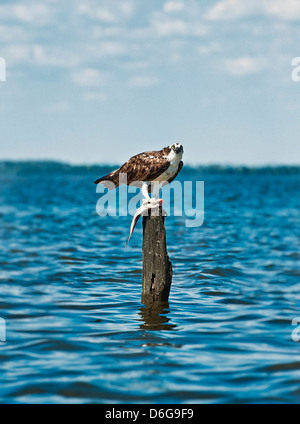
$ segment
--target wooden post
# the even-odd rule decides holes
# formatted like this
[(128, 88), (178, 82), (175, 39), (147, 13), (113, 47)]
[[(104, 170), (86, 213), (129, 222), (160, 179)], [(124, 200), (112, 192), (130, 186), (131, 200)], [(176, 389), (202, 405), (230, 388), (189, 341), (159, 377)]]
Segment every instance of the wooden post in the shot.
[(154, 302), (168, 302), (172, 279), (172, 266), (167, 252), (166, 237), (166, 232), (164, 224), (164, 218), (162, 215), (162, 209), (160, 207), (159, 216), (151, 216), (151, 215), (143, 217), (143, 280), (142, 303), (147, 304)]

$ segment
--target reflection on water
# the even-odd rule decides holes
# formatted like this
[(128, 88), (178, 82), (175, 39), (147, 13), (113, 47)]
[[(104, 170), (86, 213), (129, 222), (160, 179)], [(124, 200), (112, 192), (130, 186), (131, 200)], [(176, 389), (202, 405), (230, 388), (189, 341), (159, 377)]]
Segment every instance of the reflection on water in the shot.
[[(132, 217), (98, 217), (95, 208), (98, 196), (92, 183), (97, 175), (86, 177), (50, 174), (24, 177), (0, 177), (0, 317), (6, 321), (6, 343), (0, 343), (0, 402), (47, 403), (246, 403), (299, 403), (300, 364), (299, 359), (299, 344), (292, 341), (292, 320), (300, 315), (300, 276), (299, 267), (300, 213), (299, 176), (286, 174), (262, 175), (256, 174), (242, 175), (237, 172), (232, 174), (205, 175), (205, 224), (198, 228), (185, 228), (185, 217), (168, 217), (166, 221), (168, 250), (173, 264), (174, 274), (169, 303), (161, 305), (141, 305), (142, 279), (142, 231), (140, 222), (127, 250), (123, 249)], [(188, 173), (187, 179), (203, 179), (202, 175)]]
[(170, 319), (168, 316), (170, 312), (169, 306), (169, 302), (154, 302), (146, 305), (140, 309), (140, 315), (143, 322), (140, 326), (141, 329), (152, 331), (170, 330), (174, 330), (176, 328), (176, 324), (170, 323)]

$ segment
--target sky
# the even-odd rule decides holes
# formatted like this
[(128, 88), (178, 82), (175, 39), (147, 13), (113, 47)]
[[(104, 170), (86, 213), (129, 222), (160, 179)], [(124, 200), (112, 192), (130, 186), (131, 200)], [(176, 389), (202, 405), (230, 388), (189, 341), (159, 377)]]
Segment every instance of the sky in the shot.
[(184, 145), (184, 162), (191, 164), (222, 164), (267, 165), (300, 163), (300, 82), (291, 75), (298, 75), (295, 58), (300, 56), (300, 0), (84, 0), (43, 0), (0, 0), (0, 55), (6, 62), (6, 81), (0, 82), (0, 160), (52, 159), (78, 164), (122, 163), (135, 154), (150, 150), (158, 150), (177, 141)]

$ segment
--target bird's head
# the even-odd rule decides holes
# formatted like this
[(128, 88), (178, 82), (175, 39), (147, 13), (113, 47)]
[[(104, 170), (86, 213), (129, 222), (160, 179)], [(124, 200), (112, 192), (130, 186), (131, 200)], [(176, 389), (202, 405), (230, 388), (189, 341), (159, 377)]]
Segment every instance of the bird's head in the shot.
[(183, 148), (182, 144), (178, 143), (175, 143), (169, 146), (171, 150), (172, 151), (173, 151), (177, 154), (182, 154), (183, 152)]

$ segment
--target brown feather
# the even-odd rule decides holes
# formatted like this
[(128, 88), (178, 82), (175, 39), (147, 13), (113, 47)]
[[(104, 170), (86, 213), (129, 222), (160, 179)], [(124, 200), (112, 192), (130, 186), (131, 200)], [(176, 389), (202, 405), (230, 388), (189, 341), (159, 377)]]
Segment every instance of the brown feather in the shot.
[(119, 174), (127, 174), (127, 185), (137, 181), (147, 182), (155, 179), (163, 172), (167, 170), (170, 165), (169, 161), (166, 157), (171, 150), (167, 147), (160, 151), (144, 152), (140, 154), (136, 155), (131, 158), (117, 170), (95, 181), (95, 185), (101, 182), (107, 180), (113, 182), (117, 187), (119, 184)]

